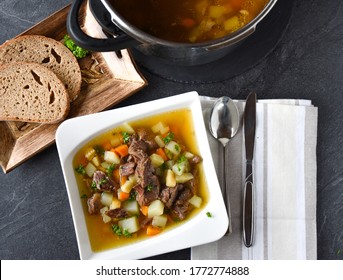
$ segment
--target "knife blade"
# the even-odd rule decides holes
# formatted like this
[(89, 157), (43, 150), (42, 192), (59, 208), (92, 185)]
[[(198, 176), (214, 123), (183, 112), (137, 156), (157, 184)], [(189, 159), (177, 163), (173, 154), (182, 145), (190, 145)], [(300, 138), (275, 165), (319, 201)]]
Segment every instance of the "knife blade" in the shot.
[(250, 93), (247, 98), (244, 111), (244, 137), (245, 141), (246, 161), (246, 169), (244, 186), (243, 191), (243, 241), (246, 247), (250, 247), (253, 243), (254, 233), (254, 197), (253, 164), (254, 148), (255, 140), (256, 118), (256, 93)]

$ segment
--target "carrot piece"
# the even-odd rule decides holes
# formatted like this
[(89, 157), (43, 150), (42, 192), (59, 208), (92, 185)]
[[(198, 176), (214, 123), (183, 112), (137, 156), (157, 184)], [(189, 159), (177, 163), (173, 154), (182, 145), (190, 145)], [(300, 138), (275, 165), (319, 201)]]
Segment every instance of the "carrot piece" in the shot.
[(128, 146), (127, 144), (123, 144), (119, 146), (114, 149), (114, 150), (119, 156), (123, 157), (127, 155), (128, 155)]
[(128, 179), (127, 176), (121, 176), (120, 179), (120, 187), (121, 185), (122, 187), (123, 183), (124, 185), (127, 180)]
[(150, 224), (147, 228), (146, 234), (149, 236), (152, 236), (160, 233), (161, 231), (161, 229), (160, 228), (154, 227), (151, 225)]
[(88, 162), (87, 158), (84, 156), (82, 156), (79, 160), (79, 164), (85, 167), (86, 165), (87, 167)]
[(148, 206), (141, 206), (141, 208), (140, 209), (143, 215), (146, 216), (148, 215)]
[(113, 172), (113, 178), (114, 178), (116, 182), (120, 182), (120, 176), (119, 169), (115, 169)]
[(111, 143), (108, 141), (107, 141), (102, 144), (102, 145), (105, 151), (110, 150), (112, 147)]
[(190, 18), (185, 18), (181, 20), (181, 25), (187, 28), (193, 28), (191, 27), (195, 26), (196, 22), (194, 19)]
[(120, 201), (124, 201), (128, 199), (130, 195), (131, 194), (122, 191), (118, 193), (118, 198)]
[(165, 162), (166, 160), (167, 162), (168, 158), (165, 152), (162, 148), (158, 148), (156, 151), (156, 154), (160, 155), (162, 157)]

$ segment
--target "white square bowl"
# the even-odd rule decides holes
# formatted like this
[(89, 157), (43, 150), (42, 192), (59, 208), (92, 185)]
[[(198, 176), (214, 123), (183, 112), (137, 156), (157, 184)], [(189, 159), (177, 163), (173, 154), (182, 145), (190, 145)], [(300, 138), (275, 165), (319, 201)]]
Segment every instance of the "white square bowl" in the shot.
[[(218, 240), (224, 235), (228, 227), (228, 218), (214, 166), (204, 123), (200, 100), (197, 91), (182, 94), (143, 103), (67, 120), (60, 125), (56, 134), (56, 142), (70, 203), (77, 239), (79, 251), (81, 259), (139, 259), (203, 244)], [(206, 206), (198, 213), (180, 225), (158, 235), (128, 245), (99, 252), (92, 251), (81, 200), (72, 162), (77, 151), (92, 139), (124, 123), (154, 115), (183, 108), (187, 108), (191, 110), (197, 145), (203, 160), (203, 168), (208, 188), (209, 197)], [(212, 217), (206, 216), (207, 211), (211, 213)]]

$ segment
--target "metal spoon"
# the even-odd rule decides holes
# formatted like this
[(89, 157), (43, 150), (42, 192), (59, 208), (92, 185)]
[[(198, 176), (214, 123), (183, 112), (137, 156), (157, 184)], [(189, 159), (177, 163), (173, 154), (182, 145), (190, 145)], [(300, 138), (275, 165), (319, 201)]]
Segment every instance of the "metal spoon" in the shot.
[(237, 132), (240, 125), (240, 119), (238, 110), (233, 100), (226, 96), (223, 96), (217, 100), (212, 109), (210, 117), (209, 125), (209, 129), (214, 138), (215, 138), (222, 144), (223, 148), (222, 158), (223, 174), (223, 180), (221, 186), (223, 196), (225, 205), (228, 213), (229, 221), (229, 226), (227, 234), (232, 232), (231, 217), (230, 205), (229, 201), (227, 181), (226, 170), (226, 162), (227, 158), (226, 153), (226, 148), (229, 141), (234, 137)]

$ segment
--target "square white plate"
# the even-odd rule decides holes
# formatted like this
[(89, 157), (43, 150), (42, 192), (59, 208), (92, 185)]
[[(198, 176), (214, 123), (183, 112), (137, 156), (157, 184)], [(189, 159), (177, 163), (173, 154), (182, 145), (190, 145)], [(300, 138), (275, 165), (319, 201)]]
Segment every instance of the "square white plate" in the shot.
[[(70, 203), (78, 244), (81, 259), (138, 259), (204, 244), (218, 240), (224, 235), (228, 227), (228, 218), (214, 166), (205, 128), (200, 100), (197, 91), (182, 94), (143, 103), (67, 120), (60, 125), (56, 134), (56, 142)], [(90, 243), (83, 209), (72, 162), (77, 151), (93, 138), (123, 123), (182, 108), (187, 108), (191, 110), (198, 148), (203, 160), (203, 168), (208, 187), (209, 198), (207, 204), (201, 211), (181, 225), (155, 236), (129, 245), (100, 252), (93, 252)], [(206, 216), (207, 211), (211, 213), (212, 217)]]

